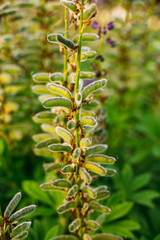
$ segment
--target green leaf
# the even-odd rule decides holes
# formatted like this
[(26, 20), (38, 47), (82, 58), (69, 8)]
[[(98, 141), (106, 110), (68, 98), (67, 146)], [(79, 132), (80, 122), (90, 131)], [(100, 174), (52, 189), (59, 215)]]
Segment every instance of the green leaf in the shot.
[(156, 240), (160, 240), (160, 234), (159, 234), (153, 239)]
[(152, 199), (159, 197), (159, 193), (153, 190), (144, 190), (142, 191), (141, 191), (134, 193), (130, 195), (129, 194), (129, 198), (137, 203), (150, 207), (154, 207), (154, 204), (152, 203)]
[(72, 109), (73, 105), (72, 101), (66, 98), (62, 97), (54, 97), (56, 98), (51, 98), (46, 100), (42, 102), (42, 105), (46, 108), (58, 107), (62, 107), (70, 109)]
[(46, 233), (45, 238), (44, 240), (49, 240), (54, 237), (56, 237), (58, 233), (59, 227), (60, 226), (56, 225), (54, 226)]
[(147, 173), (143, 174), (142, 174), (138, 176), (133, 179), (129, 186), (129, 192), (131, 192), (139, 189), (147, 185), (151, 178), (151, 174)]
[(107, 80), (105, 79), (101, 79), (103, 80), (99, 80), (92, 83), (85, 87), (82, 92), (82, 96), (83, 100), (90, 96), (90, 95), (101, 88), (106, 86), (107, 82)]

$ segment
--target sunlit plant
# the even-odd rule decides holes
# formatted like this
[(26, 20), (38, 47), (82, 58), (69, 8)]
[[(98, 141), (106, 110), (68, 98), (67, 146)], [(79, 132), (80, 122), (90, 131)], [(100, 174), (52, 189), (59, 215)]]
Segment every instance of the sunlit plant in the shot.
[[(84, 32), (85, 28), (91, 23), (91, 19), (97, 14), (97, 8), (95, 3), (90, 3), (91, 1), (76, 1), (60, 0), (65, 9), (65, 34), (57, 33), (48, 35), (48, 41), (53, 44), (57, 44), (60, 48), (60, 52), (64, 55), (64, 72), (46, 73), (37, 73), (33, 75), (33, 80), (39, 84), (33, 86), (34, 93), (40, 94), (39, 99), (43, 107), (49, 109), (36, 114), (33, 118), (37, 123), (42, 123), (41, 127), (45, 133), (32, 136), (37, 143), (34, 150), (37, 155), (52, 156), (55, 162), (44, 164), (45, 171), (49, 171), (58, 170), (60, 178), (40, 185), (43, 190), (63, 191), (67, 193), (63, 205), (58, 207), (58, 214), (70, 212), (71, 220), (69, 227), (70, 234), (55, 237), (54, 240), (79, 240), (104, 240), (119, 240), (123, 238), (117, 236), (103, 233), (93, 234), (100, 226), (105, 214), (109, 214), (111, 209), (99, 203), (100, 200), (108, 198), (110, 193), (105, 185), (93, 187), (94, 182), (98, 176), (113, 176), (116, 172), (114, 169), (106, 168), (106, 165), (113, 164), (116, 160), (114, 157), (106, 156), (107, 145), (94, 143), (94, 131), (98, 124), (96, 115), (94, 109), (99, 103), (93, 99), (107, 84), (107, 79), (94, 80), (95, 74), (91, 72), (82, 71), (81, 66), (81, 62), (90, 60), (96, 56), (96, 52), (87, 46), (83, 46), (84, 42), (93, 42), (99, 39), (98, 34)], [(80, 32), (71, 41), (69, 38), (69, 16), (70, 22)], [(102, 213), (98, 218), (93, 220), (91, 214), (96, 211)], [(91, 80), (91, 83), (87, 84), (87, 80)]]

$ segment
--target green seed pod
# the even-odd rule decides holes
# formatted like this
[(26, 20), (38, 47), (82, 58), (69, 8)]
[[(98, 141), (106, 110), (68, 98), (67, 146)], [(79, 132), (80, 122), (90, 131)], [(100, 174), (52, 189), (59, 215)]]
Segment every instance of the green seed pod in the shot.
[(57, 210), (59, 214), (62, 214), (68, 211), (77, 207), (77, 203), (74, 201), (69, 201), (71, 202), (67, 202), (66, 204), (60, 206)]
[(78, 230), (78, 228), (79, 228), (81, 224), (81, 220), (78, 218), (74, 220), (69, 226), (70, 233), (71, 232), (76, 232), (74, 231)]
[(53, 135), (52, 135), (48, 133), (39, 133), (41, 134), (36, 134), (32, 136), (32, 139), (36, 142), (37, 142), (49, 139), (53, 138)]
[(95, 118), (94, 117), (96, 116), (95, 112), (93, 112), (89, 111), (91, 112), (83, 110), (81, 112), (81, 117), (88, 116)]
[(63, 168), (61, 170), (62, 173), (65, 174), (71, 173), (74, 172), (74, 164), (71, 164), (63, 166)]
[(92, 178), (85, 168), (80, 168), (79, 172), (81, 179), (85, 181), (87, 183), (91, 183), (92, 179)]
[(86, 164), (85, 162), (83, 166), (85, 166), (83, 167), (90, 171), (96, 173), (101, 176), (105, 176), (107, 172), (105, 168), (100, 165), (96, 163), (88, 162), (86, 162)]
[(56, 179), (58, 180), (54, 180), (52, 183), (53, 186), (60, 188), (70, 188), (72, 185), (71, 184), (68, 180), (64, 179)]
[(56, 135), (55, 127), (53, 125), (46, 123), (45, 123), (41, 125), (41, 129), (45, 132), (50, 133)]
[(90, 198), (95, 199), (97, 195), (95, 190), (92, 188), (88, 186), (84, 186), (82, 189), (83, 192), (87, 194)]
[(80, 74), (80, 78), (85, 80), (86, 79), (93, 79), (95, 77), (95, 73), (91, 72), (87, 72), (81, 71)]
[(87, 110), (93, 110), (93, 108), (95, 108), (99, 105), (99, 101), (93, 100), (92, 100), (88, 103), (90, 104), (84, 103), (83, 104), (83, 108)]
[(90, 236), (91, 235), (85, 234), (83, 236), (83, 240), (92, 240)]
[(75, 236), (71, 235), (60, 235), (62, 236), (58, 236), (51, 239), (52, 240), (77, 240), (79, 239)]
[(73, 157), (74, 159), (78, 159), (80, 157), (81, 153), (81, 149), (80, 148), (76, 148), (73, 153)]
[(94, 117), (87, 116), (85, 116), (81, 118), (80, 122), (81, 126), (93, 126), (97, 123), (96, 119), (92, 118)]
[(99, 200), (97, 201), (108, 198), (110, 196), (110, 192), (106, 190), (102, 191), (98, 191), (97, 194), (96, 200)]
[(62, 144), (53, 144), (48, 146), (49, 150), (55, 152), (64, 152), (71, 153), (72, 151), (72, 147), (69, 145), (64, 143)]
[(26, 8), (34, 7), (34, 4), (30, 2), (24, 1), (17, 1), (14, 6), (20, 7), (23, 8), (23, 7), (25, 8), (28, 7)]
[(32, 150), (34, 150), (34, 154), (37, 156), (50, 157), (54, 159), (56, 158), (60, 159), (61, 158), (61, 154), (60, 153), (52, 152), (47, 148), (43, 148), (39, 149), (35, 148)]
[(52, 81), (59, 82), (63, 82), (64, 80), (64, 75), (63, 74), (59, 72), (56, 72), (50, 75), (50, 80)]
[(67, 194), (69, 197), (73, 197), (78, 191), (79, 189), (78, 184), (77, 186), (76, 184), (72, 186), (69, 190)]
[(106, 149), (109, 147), (107, 145), (101, 144), (97, 144), (99, 145), (95, 145), (91, 147), (90, 146), (87, 150), (86, 148), (85, 156), (87, 157), (93, 154), (94, 154), (106, 151)]
[(11, 5), (11, 3), (9, 2), (8, 2), (1, 4), (0, 7), (1, 10), (8, 9)]
[(92, 229), (96, 229), (95, 230), (99, 228), (100, 227), (99, 223), (93, 220), (90, 220), (86, 221), (86, 226)]
[(75, 3), (71, 1), (67, 0), (60, 0), (60, 1), (62, 4), (63, 5), (70, 10), (74, 12), (77, 12), (77, 7)]
[(58, 115), (55, 120), (55, 124), (59, 124), (64, 121), (64, 117), (62, 115)]
[(42, 123), (46, 122), (49, 123), (53, 123), (54, 118), (58, 115), (49, 111), (43, 111), (38, 113), (33, 117), (34, 122), (38, 123)]
[(57, 34), (57, 40), (59, 43), (65, 47), (70, 48), (68, 49), (74, 50), (75, 49), (75, 45), (74, 42), (73, 42), (70, 40), (66, 38), (62, 35), (61, 34)]
[(69, 100), (69, 99), (62, 97), (57, 97), (55, 98), (51, 98), (46, 100), (42, 102), (42, 105), (46, 108), (58, 107), (62, 107), (70, 109), (72, 109), (73, 104), (72, 101)]
[(29, 232), (26, 231), (22, 232), (19, 236), (15, 236), (15, 237), (11, 239), (13, 240), (22, 240), (26, 238), (27, 238), (28, 234), (28, 233)]
[(118, 172), (114, 169), (108, 169), (107, 167), (107, 178), (108, 176), (111, 177), (113, 176)]
[(115, 235), (107, 234), (102, 234), (104, 233), (100, 234), (97, 234), (93, 236), (92, 235), (92, 240), (122, 240), (124, 239), (120, 237)]
[(93, 59), (97, 56), (97, 52), (95, 51), (91, 51), (91, 50), (87, 52), (86, 51), (87, 57), (87, 59)]
[(53, 43), (57, 43), (58, 45), (57, 38), (57, 34), (49, 34), (47, 37), (47, 41)]
[(108, 186), (104, 185), (102, 185), (98, 187), (97, 186), (96, 191), (97, 193), (103, 191), (107, 190), (108, 188)]
[(91, 155), (85, 159), (86, 162), (89, 161), (98, 163), (103, 164), (112, 164), (117, 160), (115, 158), (104, 155), (98, 154), (93, 154), (95, 155)]
[[(95, 41), (99, 39), (100, 38), (98, 34), (90, 33), (84, 33), (82, 36), (82, 41)], [(73, 43), (78, 43), (79, 37), (79, 35), (76, 35), (73, 41), (75, 42)]]
[(82, 102), (82, 94), (81, 93), (77, 93), (75, 96), (75, 101), (77, 106), (80, 106)]
[(76, 122), (73, 120), (71, 120), (67, 122), (67, 126), (68, 130), (74, 130), (76, 127)]
[(16, 221), (20, 219), (33, 212), (34, 210), (35, 212), (36, 205), (30, 205), (28, 206), (23, 208), (16, 212), (10, 216), (9, 221), (12, 222)]
[(66, 98), (71, 99), (72, 95), (70, 91), (66, 88), (60, 85), (52, 83), (51, 83), (47, 84), (47, 86), (48, 90), (56, 94)]
[(106, 86), (107, 82), (107, 80), (105, 79), (101, 79), (103, 80), (99, 80), (92, 83), (87, 86), (83, 89), (82, 94), (83, 100), (90, 96), (90, 95), (99, 89)]
[(57, 134), (58, 135), (67, 142), (70, 143), (73, 141), (73, 137), (71, 133), (69, 132), (64, 128), (60, 127), (56, 127), (55, 129)]
[(43, 165), (44, 171), (47, 172), (52, 172), (52, 171), (61, 169), (62, 165), (62, 163), (46, 163), (44, 164)]
[(105, 206), (99, 204), (99, 203), (93, 201), (89, 203), (89, 207), (94, 210), (107, 214), (109, 214), (111, 211), (111, 209), (110, 209)]
[(106, 217), (106, 214), (101, 214), (96, 220), (101, 226), (104, 221)]
[(82, 148), (88, 148), (91, 144), (91, 140), (88, 138), (82, 138), (80, 142), (80, 148), (84, 149)]
[(52, 182), (48, 182), (50, 183), (44, 183), (40, 185), (40, 188), (45, 191), (54, 191), (56, 190), (61, 191), (59, 190), (64, 191), (66, 190), (62, 188), (58, 188), (54, 186), (53, 186)]
[(83, 205), (83, 207), (81, 209), (81, 214), (84, 216), (88, 210), (89, 208), (89, 204), (85, 202)]
[(36, 82), (37, 82), (43, 83), (50, 82), (49, 73), (39, 73), (32, 75), (33, 80)]
[(42, 101), (43, 102), (54, 97), (55, 96), (51, 95), (45, 94), (47, 95), (40, 95), (38, 98), (38, 99), (42, 105)]
[(40, 149), (48, 146), (54, 143), (58, 143), (58, 140), (56, 138), (53, 138), (45, 140), (39, 142), (35, 145), (35, 149), (36, 148)]
[(97, 12), (97, 7), (95, 3), (91, 4), (90, 4), (88, 8), (84, 10), (83, 17), (84, 20), (89, 20), (96, 16)]
[(8, 16), (13, 15), (17, 13), (18, 9), (5, 9), (7, 10), (2, 10), (4, 11), (0, 12), (0, 18)]
[(52, 95), (52, 92), (48, 90), (46, 86), (42, 85), (36, 85), (32, 86), (32, 91), (36, 94), (48, 94)]
[(9, 203), (5, 210), (4, 215), (4, 217), (8, 216), (9, 217), (18, 204), (21, 199), (21, 192), (18, 192)]
[(17, 238), (19, 236), (31, 226), (31, 221), (27, 221), (29, 222), (24, 222), (20, 224), (14, 228), (13, 229), (11, 235), (10, 235), (12, 238), (16, 236)]

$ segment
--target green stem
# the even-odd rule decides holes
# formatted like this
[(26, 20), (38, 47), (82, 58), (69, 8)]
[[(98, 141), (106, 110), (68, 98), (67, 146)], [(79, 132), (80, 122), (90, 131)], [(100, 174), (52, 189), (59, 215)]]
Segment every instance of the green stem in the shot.
[[(64, 86), (65, 86), (67, 85), (68, 73), (67, 58), (68, 60), (68, 52), (66, 48), (64, 48)], [(65, 38), (68, 38), (68, 10), (69, 9), (65, 8)]]

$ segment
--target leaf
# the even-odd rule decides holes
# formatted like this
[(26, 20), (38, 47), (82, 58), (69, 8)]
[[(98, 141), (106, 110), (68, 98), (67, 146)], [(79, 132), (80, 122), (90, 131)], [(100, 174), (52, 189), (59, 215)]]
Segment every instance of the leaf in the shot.
[(91, 155), (85, 159), (86, 162), (89, 161), (98, 163), (103, 164), (112, 164), (117, 160), (115, 158), (100, 154), (93, 154), (95, 155)]
[(82, 92), (82, 96), (83, 100), (90, 96), (90, 95), (101, 88), (106, 86), (107, 82), (107, 80), (105, 79), (101, 79), (103, 80), (99, 80), (92, 83), (85, 87)]
[(79, 228), (81, 224), (81, 220), (78, 218), (76, 218), (69, 226), (69, 230), (70, 232), (74, 232)]
[(86, 162), (86, 164), (85, 162), (83, 166), (85, 166), (83, 167), (90, 171), (96, 173), (101, 176), (105, 176), (107, 172), (105, 168), (100, 165), (96, 163), (88, 162)]
[(59, 227), (60, 226), (56, 225), (54, 226), (46, 233), (45, 238), (44, 240), (49, 240), (54, 237), (56, 237), (57, 233), (58, 234)]
[(35, 211), (36, 205), (30, 205), (28, 206), (27, 206), (19, 210), (10, 216), (9, 221), (12, 222), (16, 221), (24, 217), (24, 216), (28, 215), (34, 211)]
[(122, 240), (124, 239), (120, 237), (115, 235), (107, 234), (97, 234), (93, 236), (92, 239), (93, 240)]
[(64, 80), (64, 75), (63, 74), (59, 72), (56, 72), (50, 75), (50, 80), (52, 81), (59, 82), (63, 82)]
[(69, 132), (64, 128), (60, 127), (56, 127), (55, 129), (57, 134), (58, 135), (67, 142), (71, 144), (73, 140), (73, 137), (71, 133)]
[(34, 181), (29, 180), (25, 180), (24, 182), (23, 180), (22, 186), (23, 190), (32, 198), (35, 200), (37, 200), (45, 203), (51, 205), (53, 204), (51, 199), (50, 198), (47, 193), (43, 192), (40, 188), (38, 183)]
[(72, 109), (73, 105), (72, 101), (69, 100), (69, 99), (62, 97), (54, 97), (56, 98), (51, 98), (46, 100), (42, 102), (42, 104), (45, 108), (60, 107), (64, 107), (70, 109)]
[(64, 152), (71, 153), (72, 151), (72, 147), (69, 145), (64, 143), (62, 144), (53, 144), (48, 146), (49, 150), (55, 152)]
[(60, 85), (52, 83), (48, 83), (50, 84), (47, 84), (47, 87), (50, 93), (50, 91), (52, 92), (68, 99), (71, 99), (72, 98), (72, 94), (71, 93), (68, 89)]
[(145, 174), (142, 174), (134, 178), (131, 182), (129, 186), (129, 192), (131, 192), (139, 189), (147, 185), (151, 178), (151, 174), (147, 173), (143, 173)]
[(32, 75), (33, 80), (36, 82), (37, 82), (43, 83), (50, 82), (49, 73), (39, 73)]
[(160, 234), (159, 234), (153, 239), (156, 240), (160, 240)]
[(7, 207), (6, 208), (5, 212), (4, 213), (4, 217), (8, 216), (9, 217), (12, 213), (20, 201), (21, 199), (21, 192), (18, 192), (12, 199), (9, 203)]
[(142, 190), (144, 191), (137, 192), (130, 195), (129, 194), (129, 198), (137, 203), (150, 207), (154, 207), (154, 204), (152, 203), (152, 199), (159, 197), (159, 193), (153, 190)]

